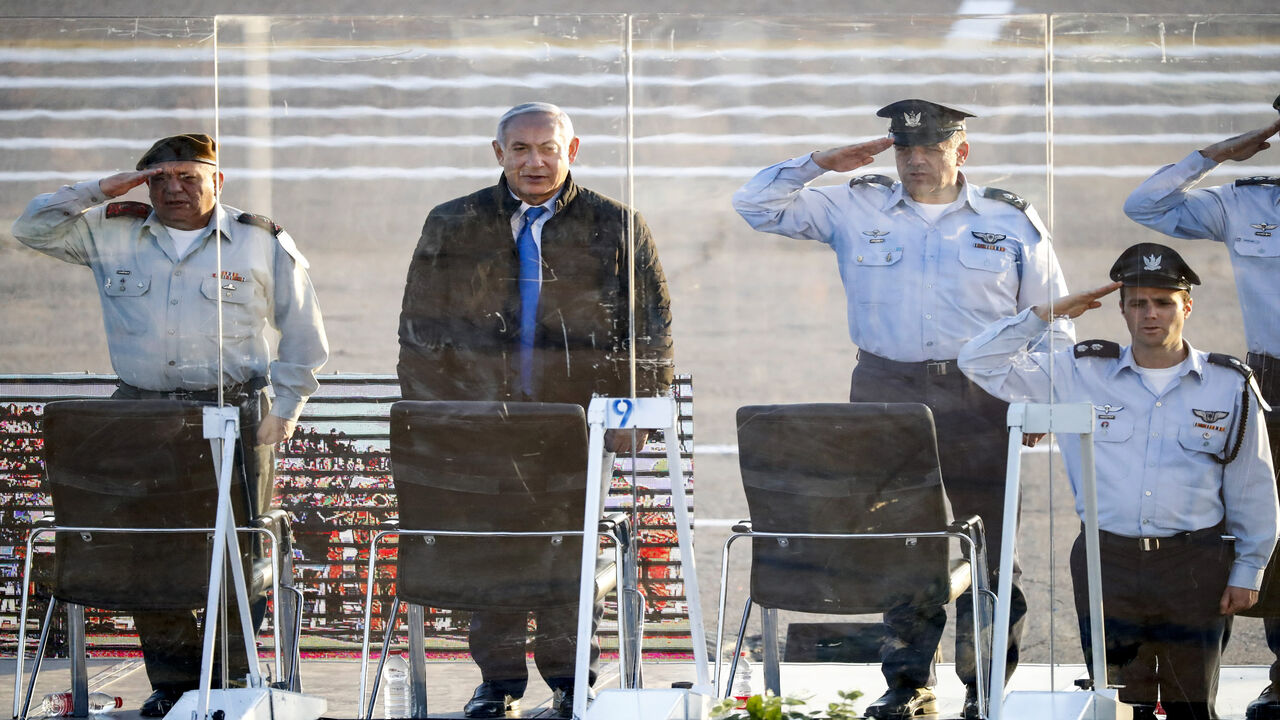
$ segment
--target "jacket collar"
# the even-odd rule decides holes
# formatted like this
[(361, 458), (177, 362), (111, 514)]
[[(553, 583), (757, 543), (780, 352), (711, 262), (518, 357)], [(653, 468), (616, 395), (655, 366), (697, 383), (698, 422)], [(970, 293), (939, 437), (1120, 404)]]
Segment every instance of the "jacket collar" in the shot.
[[(519, 209), (521, 201), (513, 195), (503, 174), (494, 188), (496, 202), (507, 216), (513, 215)], [(578, 189), (571, 173), (567, 177), (555, 201), (554, 211), (558, 214), (566, 206), (575, 199), (578, 193)]]

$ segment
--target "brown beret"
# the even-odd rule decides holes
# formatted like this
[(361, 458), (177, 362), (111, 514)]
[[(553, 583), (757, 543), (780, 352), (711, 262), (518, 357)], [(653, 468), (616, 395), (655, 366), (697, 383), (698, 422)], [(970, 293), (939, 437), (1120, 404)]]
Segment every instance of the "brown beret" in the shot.
[(200, 133), (178, 135), (164, 138), (158, 141), (141, 157), (136, 166), (136, 170), (142, 170), (154, 164), (175, 161), (190, 161), (217, 165), (217, 153), (216, 144), (210, 136)]

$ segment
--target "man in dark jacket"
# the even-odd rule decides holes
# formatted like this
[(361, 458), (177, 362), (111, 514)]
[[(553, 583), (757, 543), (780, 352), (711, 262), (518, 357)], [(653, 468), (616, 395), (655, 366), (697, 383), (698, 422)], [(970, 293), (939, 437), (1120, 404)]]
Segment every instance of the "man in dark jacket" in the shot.
[[(496, 185), (437, 206), (429, 213), (409, 269), (399, 326), (400, 353), (397, 371), (405, 400), (499, 400), (574, 403), (586, 406), (593, 396), (622, 397), (664, 394), (673, 375), (669, 296), (651, 235), (640, 215), (623, 204), (575, 184), (568, 171), (580, 146), (569, 117), (554, 104), (528, 103), (511, 108), (499, 121), (493, 148), (504, 174)], [(524, 645), (527, 613), (475, 612), (471, 621), (470, 648), (484, 679), (464, 709), (467, 717), (501, 717), (524, 692), (527, 682)], [(537, 611), (536, 665), (555, 694), (552, 708), (563, 718), (572, 715), (576, 607)], [(634, 436), (621, 433), (606, 437), (607, 451), (629, 452)]]

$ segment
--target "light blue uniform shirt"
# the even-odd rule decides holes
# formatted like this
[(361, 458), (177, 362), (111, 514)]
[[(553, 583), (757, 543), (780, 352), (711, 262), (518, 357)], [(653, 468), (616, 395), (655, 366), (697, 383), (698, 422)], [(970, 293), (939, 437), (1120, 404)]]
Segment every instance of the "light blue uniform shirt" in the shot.
[[(221, 347), (225, 382), (239, 383), (268, 376), (275, 395), (271, 414), (296, 420), (306, 400), (318, 387), (315, 372), (328, 358), (328, 348), (317, 301), (302, 257), (285, 231), (276, 236), (262, 227), (238, 221), (241, 211), (222, 205), (215, 206), (215, 217), (206, 234), (180, 257), (166, 228), (153, 213), (144, 219), (127, 213), (107, 218), (107, 199), (95, 179), (35, 197), (13, 226), (13, 235), (29, 247), (56, 258), (89, 267), (98, 286), (112, 366), (122, 381), (139, 388), (160, 391), (209, 389), (218, 386), (218, 356)], [(265, 329), (268, 323), (280, 332), (277, 360), (272, 361)], [(221, 278), (218, 273), (215, 228), (221, 231)], [(220, 295), (223, 318), (222, 336), (219, 342), (216, 307)]]
[(1228, 246), (1243, 316), (1248, 351), (1280, 357), (1280, 325), (1274, 316), (1280, 309), (1280, 186), (1273, 184), (1232, 184), (1209, 188), (1191, 189), (1219, 164), (1195, 151), (1176, 164), (1164, 166), (1132, 192), (1124, 206), (1125, 213), (1136, 222), (1170, 236), (1185, 239), (1210, 239)]
[[(1213, 459), (1234, 445), (1242, 409), (1243, 377), (1233, 369), (1209, 363), (1207, 354), (1187, 345), (1188, 355), (1174, 381), (1158, 395), (1149, 389), (1135, 367), (1130, 348), (1124, 347), (1117, 358), (1076, 355), (1073, 348), (1051, 353), (1029, 351), (1048, 326), (1029, 309), (992, 324), (963, 348), (958, 360), (961, 370), (990, 394), (1010, 402), (1091, 402), (1095, 411), (1094, 436), (1100, 529), (1126, 537), (1161, 537), (1213, 527), (1225, 519), (1225, 530), (1238, 538), (1228, 584), (1257, 590), (1276, 541), (1280, 511), (1261, 403), (1251, 396), (1243, 444), (1235, 460), (1224, 467)], [(1058, 435), (1078, 512), (1083, 517), (1080, 481), (1079, 435)]]
[[(754, 229), (825, 243), (835, 251), (846, 296), (849, 337), (861, 349), (900, 362), (954, 359), (965, 342), (993, 321), (1039, 303), (1045, 303), (1068, 292), (1050, 240), (1031, 206), (1024, 212), (1005, 200), (984, 196), (985, 189), (964, 181), (959, 201), (931, 226), (914, 208), (901, 183), (884, 184), (859, 178), (852, 183), (811, 189), (805, 185), (826, 172), (806, 155), (765, 168), (734, 194), (733, 207)], [(1073, 339), (1070, 321), (1055, 323), (1063, 344)]]

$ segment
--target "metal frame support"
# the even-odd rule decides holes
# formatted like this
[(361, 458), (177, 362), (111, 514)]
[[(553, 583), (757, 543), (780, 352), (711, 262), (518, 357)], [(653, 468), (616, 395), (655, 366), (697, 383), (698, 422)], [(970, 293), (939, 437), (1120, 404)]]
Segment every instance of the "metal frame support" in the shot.
[[(696, 681), (690, 692), (709, 698), (715, 693), (709, 676), (706, 642), (692, 541), (692, 529), (687, 506), (686, 484), (679, 449), (679, 431), (676, 403), (672, 398), (594, 398), (588, 407), (589, 447), (583, 534), (589, 538), (598, 526), (603, 488), (600, 482), (605, 430), (660, 429), (665, 431), (672, 504), (674, 513), (688, 609), (696, 675)], [(595, 546), (584, 541), (579, 598), (573, 716), (574, 720), (583, 720), (587, 710), (589, 650), (594, 589)], [(635, 663), (639, 663), (639, 643), (637, 643)]]
[(1086, 403), (1014, 403), (1009, 406), (1007, 418), (1009, 438), (1001, 553), (999, 569), (996, 614), (993, 631), (991, 720), (1002, 720), (1006, 708), (1019, 707), (1019, 713), (1010, 717), (1025, 717), (1025, 704), (1043, 696), (1045, 704), (1052, 703), (1056, 693), (1012, 693), (1022, 698), (1005, 698), (1006, 647), (1011, 606), (1012, 569), (1016, 542), (1016, 524), (1020, 485), (1021, 435), (1025, 433), (1080, 434), (1082, 478), (1080, 490), (1083, 495), (1088, 594), (1091, 615), (1093, 688), (1089, 693), (1099, 709), (1106, 708), (1120, 709), (1113, 692), (1109, 691), (1106, 669), (1098, 526), (1096, 479), (1092, 437), (1094, 416), (1092, 404)]

